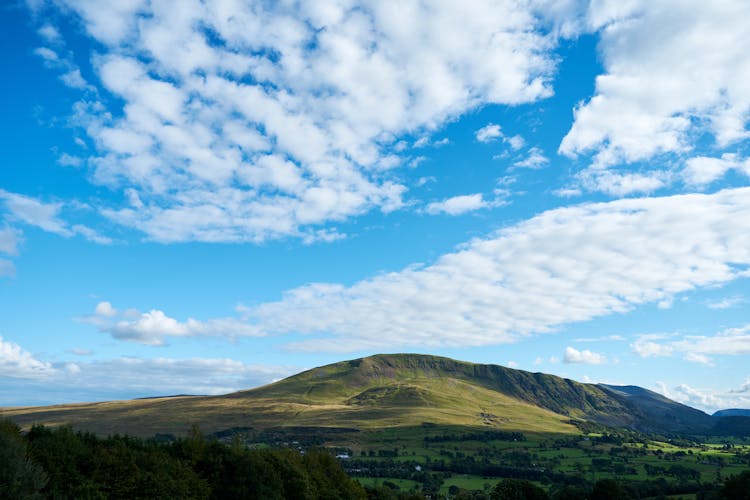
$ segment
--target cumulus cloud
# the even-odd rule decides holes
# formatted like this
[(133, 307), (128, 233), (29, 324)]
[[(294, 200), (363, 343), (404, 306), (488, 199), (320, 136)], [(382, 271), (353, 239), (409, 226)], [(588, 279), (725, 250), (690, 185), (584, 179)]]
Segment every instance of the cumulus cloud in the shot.
[(529, 149), (527, 156), (524, 159), (516, 161), (513, 165), (516, 167), (521, 168), (538, 169), (544, 167), (549, 163), (549, 159), (544, 155), (542, 149), (535, 147)]
[(484, 200), (482, 193), (475, 193), (477, 194), (455, 196), (439, 202), (432, 202), (426, 206), (425, 211), (429, 214), (434, 215), (444, 213), (450, 215), (458, 215), (488, 207), (491, 204)]
[(56, 373), (57, 370), (49, 363), (38, 360), (30, 353), (26, 351), (19, 345), (15, 343), (6, 341), (0, 336), (0, 377), (25, 378), (37, 379), (42, 378), (48, 378)]
[(478, 141), (484, 143), (491, 142), (495, 140), (504, 136), (499, 125), (491, 123), (474, 132), (475, 136)]
[(510, 146), (512, 150), (516, 151), (520, 149), (525, 145), (525, 141), (523, 137), (519, 135), (514, 135), (505, 139)]
[(729, 171), (734, 170), (741, 172), (745, 175), (750, 176), (750, 158), (743, 158), (733, 153), (725, 153), (720, 158), (701, 156), (691, 158), (687, 160), (682, 175), (685, 181), (689, 185), (699, 187), (704, 187), (721, 178)]
[(674, 348), (666, 344), (654, 342), (666, 338), (667, 336), (658, 334), (657, 335), (649, 334), (647, 335), (641, 335), (631, 346), (634, 353), (643, 358), (654, 357), (664, 357), (672, 355)]
[(95, 314), (101, 317), (110, 318), (116, 316), (118, 313), (116, 309), (112, 306), (110, 302), (106, 301), (101, 301), (103, 302), (99, 302), (95, 308)]
[[(98, 83), (96, 98), (87, 98), (76, 105), (76, 117), (97, 147), (90, 161), (95, 181), (123, 192), (129, 188), (138, 195), (139, 205), (131, 195), (101, 213), (118, 223), (139, 229), (156, 241), (256, 241), (290, 235), (316, 238), (315, 226), (340, 221), (376, 208), (389, 212), (400, 207), (406, 187), (393, 169), (406, 162), (397, 152), (400, 134), (429, 135), (447, 121), (487, 103), (528, 103), (551, 94), (555, 35), (543, 30), (548, 22), (536, 16), (532, 5), (494, 1), (425, 3), (414, 1), (396, 3), (332, 1), (251, 4), (236, 1), (140, 2), (98, 2), (63, 0), (55, 19), (70, 13), (79, 17), (87, 35), (97, 42), (97, 54), (91, 56)], [(64, 76), (72, 87), (86, 84), (74, 70)]]
[(618, 197), (635, 194), (648, 194), (666, 186), (672, 181), (670, 172), (654, 171), (644, 173), (638, 172), (622, 173), (599, 169), (587, 169), (576, 175), (579, 185), (591, 191), (597, 191)]
[(572, 347), (568, 346), (565, 350), (563, 360), (565, 363), (574, 364), (603, 364), (607, 362), (606, 356), (586, 349), (580, 351)]
[(548, 332), (560, 325), (628, 311), (641, 304), (659, 302), (681, 292), (722, 284), (748, 274), (750, 263), (750, 188), (741, 188), (714, 193), (625, 200), (555, 209), (481, 239), (477, 239), (427, 265), (419, 265), (369, 278), (348, 286), (332, 283), (314, 283), (287, 291), (279, 301), (262, 304), (247, 311), (248, 320), (265, 333), (301, 333), (316, 336), (290, 346), (299, 349), (327, 349), (341, 351), (399, 345), (405, 346), (478, 345), (513, 342), (529, 334)]
[[(697, 136), (706, 133), (722, 148), (749, 137), (747, 123), (750, 111), (750, 91), (745, 83), (750, 77), (750, 40), (745, 36), (747, 19), (750, 15), (750, 4), (741, 0), (714, 2), (667, 0), (656, 2), (641, 0), (626, 2), (612, 1), (590, 2), (586, 16), (586, 25), (579, 28), (599, 32), (599, 50), (604, 70), (596, 79), (595, 95), (575, 108), (573, 125), (561, 143), (559, 152), (571, 156), (594, 153), (592, 174), (598, 169), (645, 160), (664, 153), (684, 154), (691, 150)], [(711, 165), (704, 161), (691, 164), (685, 177), (692, 184), (705, 184), (716, 178), (725, 166), (716, 161)], [(643, 178), (639, 191), (652, 190), (659, 185), (654, 179), (647, 183)]]
[(94, 325), (102, 332), (108, 333), (115, 339), (155, 346), (165, 345), (169, 337), (179, 337), (214, 336), (232, 338), (246, 336), (263, 336), (256, 326), (246, 323), (240, 318), (227, 317), (223, 318), (216, 318), (203, 321), (192, 318), (182, 321), (170, 317), (160, 310), (154, 309), (143, 313), (132, 309), (123, 311), (119, 311), (108, 302), (104, 301), (97, 304), (94, 314), (78, 318), (78, 321)]

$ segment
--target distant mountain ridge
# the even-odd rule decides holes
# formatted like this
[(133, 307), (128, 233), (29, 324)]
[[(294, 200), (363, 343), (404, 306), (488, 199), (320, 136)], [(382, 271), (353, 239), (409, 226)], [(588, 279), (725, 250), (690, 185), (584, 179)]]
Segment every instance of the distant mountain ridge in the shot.
[(750, 417), (750, 409), (725, 409), (723, 410), (719, 410), (713, 413), (713, 417), (720, 417), (741, 416)]
[(144, 435), (159, 433), (183, 433), (194, 423), (209, 433), (237, 427), (267, 429), (281, 427), (372, 429), (433, 423), (535, 432), (575, 432), (574, 422), (590, 422), (654, 433), (710, 434), (724, 420), (723, 432), (743, 433), (750, 418), (734, 415), (731, 422), (724, 417), (714, 417), (640, 387), (582, 383), (552, 375), (513, 369), (497, 365), (471, 363), (435, 356), (412, 354), (383, 354), (331, 364), (305, 371), (269, 385), (222, 396), (191, 396), (33, 408), (0, 409), (0, 416), (8, 416), (23, 425), (69, 423), (80, 428), (103, 434), (117, 432)]

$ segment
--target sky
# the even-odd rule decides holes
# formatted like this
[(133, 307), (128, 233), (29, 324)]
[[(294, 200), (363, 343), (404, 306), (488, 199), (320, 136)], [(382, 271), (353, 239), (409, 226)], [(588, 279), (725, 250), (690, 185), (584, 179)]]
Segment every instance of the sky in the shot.
[(378, 353), (415, 352), (555, 374), (584, 382), (639, 385), (704, 410), (750, 406), (750, 39), (750, 3), (745, 1), (651, 0), (366, 1), (112, 0), (10, 0), (0, 6), (1, 57), (0, 114), (0, 406), (35, 405), (178, 394), (220, 394), (269, 383), (307, 368)]

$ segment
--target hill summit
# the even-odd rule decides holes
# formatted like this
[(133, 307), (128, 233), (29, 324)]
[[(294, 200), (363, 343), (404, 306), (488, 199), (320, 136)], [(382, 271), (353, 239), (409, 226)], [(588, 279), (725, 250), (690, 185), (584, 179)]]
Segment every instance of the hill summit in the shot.
[(576, 422), (590, 422), (651, 432), (707, 433), (716, 422), (711, 416), (639, 387), (581, 383), (552, 375), (513, 369), (497, 365), (469, 363), (442, 357), (416, 354), (382, 354), (318, 367), (265, 386), (221, 396), (191, 396), (0, 410), (0, 415), (9, 417), (23, 425), (69, 423), (76, 427), (103, 434), (118, 432), (142, 435), (161, 433), (182, 434), (194, 423), (209, 433), (232, 428), (268, 429), (272, 428), (309, 427), (332, 429), (374, 429), (430, 423), (537, 432), (574, 432)]

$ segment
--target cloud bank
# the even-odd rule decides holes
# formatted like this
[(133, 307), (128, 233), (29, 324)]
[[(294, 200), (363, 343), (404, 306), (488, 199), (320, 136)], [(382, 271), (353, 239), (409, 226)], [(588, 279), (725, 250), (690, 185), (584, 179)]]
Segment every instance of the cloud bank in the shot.
[(279, 302), (264, 303), (249, 310), (249, 320), (265, 333), (306, 333), (316, 338), (292, 344), (297, 349), (345, 351), (390, 346), (465, 346), (514, 342), (529, 334), (549, 332), (563, 324), (588, 320), (605, 315), (623, 313), (640, 305), (668, 300), (675, 294), (748, 276), (750, 261), (750, 188), (725, 190), (711, 195), (698, 194), (616, 201), (551, 210), (485, 238), (471, 241), (454, 253), (444, 255), (431, 265), (420, 265), (366, 279), (349, 286), (331, 283), (315, 283), (287, 291)]
[[(51, 404), (60, 402), (60, 393), (64, 391), (69, 402), (179, 394), (222, 394), (254, 387), (271, 382), (292, 374), (299, 370), (289, 367), (247, 363), (227, 358), (142, 358), (126, 357), (71, 363), (52, 363), (38, 359), (18, 345), (0, 338), (0, 381), (5, 377), (13, 378), (13, 384), (0, 395), (0, 404), (17, 404), (20, 400), (30, 404)], [(159, 392), (154, 394), (155, 386)]]
[[(399, 208), (407, 188), (393, 169), (410, 159), (395, 146), (399, 136), (429, 134), (447, 121), (486, 103), (514, 104), (531, 102), (551, 94), (554, 39), (543, 27), (531, 4), (481, 0), (467, 4), (452, 2), (380, 2), (316, 1), (295, 3), (222, 1), (148, 2), (93, 2), (81, 0), (63, 0), (55, 3), (80, 18), (86, 33), (101, 48), (92, 56), (94, 75), (89, 79), (94, 86), (76, 106), (77, 119), (98, 152), (89, 161), (94, 181), (126, 194), (122, 205), (108, 208), (102, 214), (119, 223), (139, 229), (154, 241), (258, 241), (290, 235), (311, 239), (336, 237), (331, 231), (319, 228), (377, 208), (386, 212)], [(51, 45), (36, 51), (46, 60), (63, 59)], [(66, 65), (66, 80), (72, 86), (88, 84)]]

